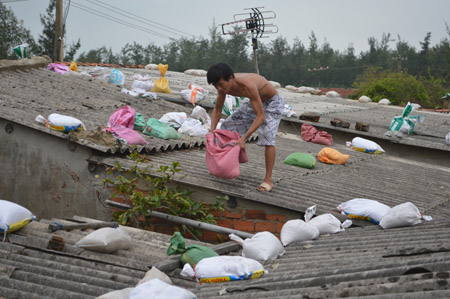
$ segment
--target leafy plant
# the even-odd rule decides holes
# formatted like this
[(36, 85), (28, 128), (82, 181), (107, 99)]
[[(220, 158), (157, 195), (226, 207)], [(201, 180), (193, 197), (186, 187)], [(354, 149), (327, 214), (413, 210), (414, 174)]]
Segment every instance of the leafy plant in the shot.
[[(149, 211), (157, 211), (202, 222), (215, 224), (215, 218), (212, 214), (216, 211), (223, 211), (227, 196), (222, 197), (218, 196), (213, 204), (208, 204), (194, 200), (190, 197), (193, 192), (185, 189), (181, 190), (173, 181), (174, 176), (182, 171), (179, 162), (173, 162), (171, 167), (161, 165), (154, 175), (150, 175), (148, 169), (142, 169), (139, 164), (147, 160), (135, 152), (126, 157), (134, 162), (128, 170), (118, 163), (115, 166), (108, 169), (109, 176), (114, 170), (120, 173), (113, 178), (105, 178), (102, 180), (104, 185), (112, 188), (114, 192), (111, 197), (112, 198), (119, 196), (124, 199), (129, 199), (133, 206), (126, 211), (114, 213), (114, 217), (121, 225), (131, 225), (137, 227), (149, 226), (151, 222), (149, 215)], [(144, 189), (138, 188), (142, 184), (146, 185)], [(194, 229), (194, 235), (200, 232)], [(182, 229), (187, 229), (183, 224)]]
[(406, 72), (402, 73), (387, 71), (380, 71), (379, 69), (369, 68), (362, 77), (361, 75), (354, 84), (356, 90), (352, 98), (358, 98), (363, 95), (370, 97), (373, 101), (377, 102), (383, 98), (387, 98), (395, 105), (405, 105), (409, 102), (417, 103), (424, 107), (435, 107), (439, 106), (440, 97), (445, 94), (445, 90), (444, 86), (449, 83), (442, 79), (435, 79), (429, 73), (429, 79), (422, 77), (418, 79)]

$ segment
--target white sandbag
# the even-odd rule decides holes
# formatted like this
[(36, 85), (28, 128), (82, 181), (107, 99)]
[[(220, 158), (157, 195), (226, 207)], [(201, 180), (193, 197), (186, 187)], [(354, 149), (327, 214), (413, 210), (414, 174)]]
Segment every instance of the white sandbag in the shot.
[(119, 228), (113, 228), (107, 227), (105, 228), (101, 228), (89, 234), (76, 243), (75, 246), (85, 249), (99, 252), (112, 253), (119, 250), (131, 248), (132, 243), (131, 238), (126, 231)]
[(298, 115), (296, 113), (293, 109), (291, 105), (285, 104), (284, 107), (282, 114), (284, 116), (290, 117), (294, 117)]
[(316, 89), (311, 87), (309, 87), (302, 86), (297, 89), (297, 92), (302, 93), (309, 93), (316, 94), (321, 92), (321, 90), (320, 89)]
[(200, 121), (203, 125), (205, 125), (209, 128), (211, 124), (211, 119), (210, 117), (204, 108), (200, 106), (195, 106), (191, 113), (190, 118), (196, 119)]
[(161, 280), (169, 284), (172, 284), (172, 282), (168, 275), (161, 271), (157, 268), (153, 266), (151, 269), (152, 270), (147, 271), (145, 275), (137, 284), (138, 285), (145, 282), (156, 278)]
[(128, 299), (130, 293), (133, 288), (129, 287), (131, 288), (127, 288), (120, 290), (118, 290), (110, 292), (98, 297), (95, 298), (98, 299)]
[(200, 120), (195, 119), (191, 118), (187, 118), (178, 130), (178, 134), (183, 134), (194, 137), (205, 137), (208, 132), (208, 129), (202, 124)]
[(285, 223), (282, 228), (280, 235), (281, 241), (284, 246), (286, 246), (294, 242), (302, 241), (306, 241), (316, 239), (320, 234), (319, 230), (314, 226), (299, 219), (294, 220), (290, 220)]
[(269, 81), (271, 80), (267, 81), (276, 89), (282, 88), (281, 87), (280, 83), (279, 83), (275, 81)]
[(159, 70), (158, 65), (156, 64), (147, 64), (145, 67), (145, 69), (152, 70)]
[(350, 144), (352, 149), (359, 151), (374, 154), (372, 153), (379, 154), (383, 153), (385, 152), (383, 148), (376, 143), (370, 140), (363, 138), (359, 137), (355, 137)]
[(363, 198), (356, 198), (351, 200), (341, 203), (337, 208), (341, 213), (355, 219), (367, 220), (376, 224), (378, 224), (383, 217), (391, 208), (384, 204), (377, 201)]
[(412, 106), (414, 110), (417, 110), (421, 108), (422, 106), (419, 104), (415, 103), (411, 103)]
[(187, 114), (184, 112), (169, 112), (165, 114), (158, 120), (176, 129), (180, 128), (183, 123), (187, 118)]
[(22, 228), (35, 219), (33, 215), (29, 210), (22, 206), (12, 202), (4, 200), (0, 200), (0, 240), (1, 238), (4, 242), (6, 238), (6, 233), (10, 233), (18, 230)]
[(86, 130), (85, 126), (80, 120), (73, 117), (59, 114), (55, 113), (51, 113), (46, 120), (42, 115), (38, 115), (35, 120), (36, 121), (45, 125), (45, 126), (57, 131), (66, 132), (84, 130)]
[(189, 263), (186, 263), (183, 267), (182, 271), (180, 273), (181, 276), (189, 278), (193, 278), (195, 277), (195, 273), (192, 267)]
[(298, 88), (292, 85), (287, 85), (286, 84), (285, 89), (292, 91), (297, 91)]
[(450, 132), (446, 135), (445, 140), (446, 144), (449, 145), (450, 145)]
[(95, 68), (90, 71), (88, 71), (88, 74), (93, 77), (99, 79), (108, 79), (111, 73), (111, 70), (108, 68), (100, 67), (96, 66)]
[(308, 222), (309, 224), (314, 226), (315, 227), (319, 230), (320, 234), (334, 234), (336, 233), (345, 231), (345, 229), (351, 226), (353, 221), (349, 220), (345, 220), (342, 224), (340, 220), (333, 215), (329, 213), (326, 214), (323, 214), (313, 218)]
[(362, 96), (357, 100), (361, 103), (367, 103), (372, 101), (370, 98), (364, 95)]
[(339, 93), (335, 91), (329, 91), (326, 93), (326, 97), (329, 98), (339, 98), (341, 97)]
[(204, 258), (196, 265), (195, 269), (196, 279), (201, 283), (214, 283), (230, 281), (252, 279), (261, 277), (265, 272), (264, 268), (261, 263), (253, 259), (237, 256), (216, 256), (214, 257)]
[(180, 287), (174, 286), (166, 283), (159, 279), (155, 278), (144, 283), (138, 285), (131, 291), (129, 295), (129, 299), (168, 299), (166, 298), (175, 299), (195, 299), (196, 295), (189, 291)]
[(230, 234), (229, 238), (243, 246), (242, 256), (253, 259), (261, 261), (274, 260), (285, 253), (283, 246), (277, 237), (270, 232), (264, 231), (255, 234), (252, 238), (248, 238), (244, 240), (238, 236), (234, 234)]
[(140, 93), (145, 92), (150, 92), (152, 89), (154, 85), (152, 81), (146, 81), (138, 80), (134, 80), (131, 87), (133, 91)]
[(390, 209), (382, 218), (379, 224), (383, 229), (395, 228), (398, 227), (403, 227), (415, 225), (421, 223), (423, 219), (429, 221), (433, 219), (429, 216), (425, 216), (421, 214), (419, 210), (415, 205), (410, 202), (407, 202), (396, 206)]
[(195, 88), (191, 89), (187, 89), (181, 90), (180, 94), (181, 98), (187, 102), (191, 103), (193, 105), (200, 103), (201, 101), (205, 99), (208, 93), (206, 90), (202, 90)]
[(391, 103), (391, 101), (387, 100), (389, 99), (384, 98), (382, 99), (377, 103), (380, 105), (390, 105)]

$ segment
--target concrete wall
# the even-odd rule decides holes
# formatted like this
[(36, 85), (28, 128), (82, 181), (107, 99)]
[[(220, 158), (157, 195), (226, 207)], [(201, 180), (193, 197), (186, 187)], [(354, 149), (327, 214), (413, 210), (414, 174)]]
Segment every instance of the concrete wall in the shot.
[(61, 138), (8, 121), (0, 118), (0, 199), (11, 201), (26, 207), (39, 219), (57, 217), (62, 218), (77, 215), (104, 220), (110, 220), (110, 214), (109, 209), (104, 203), (102, 187), (99, 180), (95, 178), (95, 173), (89, 172), (87, 160), (91, 155), (93, 150)]

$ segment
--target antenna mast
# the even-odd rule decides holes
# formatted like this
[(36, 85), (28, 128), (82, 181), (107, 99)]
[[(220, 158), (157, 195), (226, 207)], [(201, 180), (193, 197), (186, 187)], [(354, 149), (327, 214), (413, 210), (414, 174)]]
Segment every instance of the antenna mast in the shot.
[[(273, 24), (266, 24), (264, 20), (273, 19), (277, 18), (275, 12), (271, 11), (260, 11), (260, 9), (265, 7), (256, 7), (254, 8), (247, 8), (243, 10), (252, 10), (248, 13), (244, 13), (236, 14), (233, 17), (234, 21), (226, 23), (220, 25), (222, 28), (222, 34), (225, 35), (243, 34), (248, 35), (252, 38), (253, 55), (256, 73), (259, 74), (258, 64), (257, 59), (256, 51), (258, 47), (258, 38), (265, 38), (269, 36), (262, 36), (265, 34), (273, 34), (278, 32), (278, 27)], [(225, 28), (227, 26), (234, 26), (233, 30), (226, 31)], [(246, 18), (242, 16), (250, 16)], [(245, 27), (243, 26), (245, 22)]]

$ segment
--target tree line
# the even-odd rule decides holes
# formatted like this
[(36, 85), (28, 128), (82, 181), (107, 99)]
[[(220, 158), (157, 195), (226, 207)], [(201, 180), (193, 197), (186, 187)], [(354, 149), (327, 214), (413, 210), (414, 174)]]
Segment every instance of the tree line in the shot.
[[(266, 43), (259, 42), (257, 53), (258, 66), (260, 74), (283, 85), (350, 88), (367, 70), (375, 68), (381, 71), (403, 72), (418, 78), (440, 78), (447, 87), (450, 80), (450, 29), (446, 23), (447, 36), (435, 45), (431, 45), (431, 32), (428, 32), (420, 43), (421, 48), (417, 49), (397, 36), (395, 49), (390, 49), (389, 44), (392, 38), (390, 33), (383, 34), (380, 39), (368, 37), (369, 50), (357, 53), (351, 44), (343, 51), (334, 50), (328, 42), (319, 44), (313, 31), (308, 37), (309, 45), (307, 46), (297, 37), (291, 44), (281, 35)], [(208, 69), (210, 65), (219, 62), (226, 62), (237, 72), (255, 72), (255, 67), (249, 39), (243, 35), (232, 35), (226, 39), (220, 32), (214, 22), (209, 30), (209, 37), (179, 38), (159, 47), (152, 43), (144, 45), (135, 42), (127, 43), (117, 54), (105, 46), (84, 52), (74, 58), (80, 46), (80, 40), (65, 47), (65, 61), (75, 60), (80, 62), (103, 63), (125, 65), (145, 65), (151, 63), (169, 64), (169, 70), (182, 72), (187, 69)], [(44, 29), (36, 43), (29, 31), (23, 27), (23, 21), (18, 21), (13, 12), (0, 3), (0, 59), (13, 58), (12, 47), (25, 41), (30, 44), (30, 53), (37, 55), (45, 54), (53, 57), (54, 23), (54, 12), (55, 0), (51, 0), (45, 15), (41, 15), (41, 23)]]

